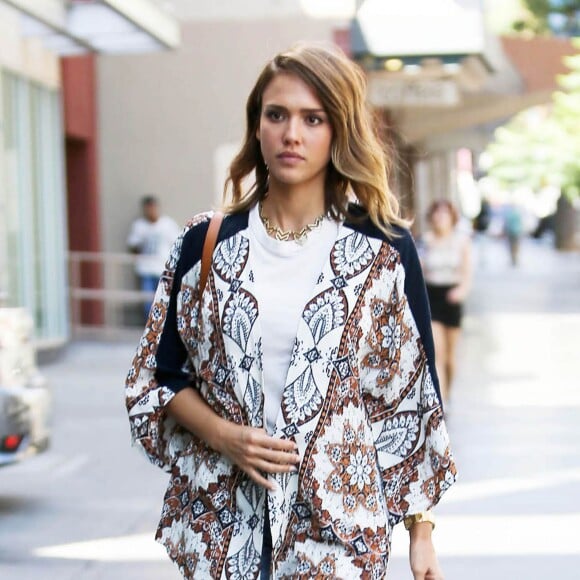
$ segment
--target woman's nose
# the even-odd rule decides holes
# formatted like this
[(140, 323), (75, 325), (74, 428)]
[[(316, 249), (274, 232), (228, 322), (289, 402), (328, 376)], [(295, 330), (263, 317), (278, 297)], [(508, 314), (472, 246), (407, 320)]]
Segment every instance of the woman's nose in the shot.
[(298, 142), (300, 138), (299, 120), (297, 119), (290, 118), (287, 123), (285, 129), (283, 137), (284, 138), (284, 142), (289, 143)]

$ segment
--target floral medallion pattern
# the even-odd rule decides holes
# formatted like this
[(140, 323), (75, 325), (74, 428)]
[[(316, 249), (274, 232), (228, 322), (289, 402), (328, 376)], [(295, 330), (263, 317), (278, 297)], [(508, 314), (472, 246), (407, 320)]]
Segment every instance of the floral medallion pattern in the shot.
[(401, 354), (401, 346), (410, 338), (410, 330), (403, 322), (404, 304), (399, 301), (396, 288), (388, 301), (375, 298), (370, 301), (370, 310), (372, 318), (372, 325), (366, 337), (366, 341), (370, 351), (363, 360), (363, 365), (379, 371), (375, 377), (379, 386), (387, 385), (398, 371)]
[(333, 289), (330, 289), (317, 296), (307, 304), (303, 314), (303, 318), (306, 322), (311, 332), (315, 342), (322, 340), (328, 333), (344, 324), (345, 319), (346, 301), (343, 293)]
[(333, 271), (336, 275), (341, 275), (348, 279), (352, 278), (364, 271), (371, 263), (375, 256), (368, 238), (358, 232), (355, 232), (337, 241), (331, 255), (331, 259)]
[(233, 340), (242, 351), (245, 351), (252, 328), (256, 320), (258, 311), (257, 302), (254, 296), (245, 291), (241, 291), (232, 295), (226, 303), (222, 323), (223, 332)]
[(242, 236), (233, 236), (223, 241), (218, 247), (214, 255), (213, 266), (214, 270), (220, 278), (228, 282), (238, 278), (241, 272), (244, 268), (247, 262), (249, 251), (249, 244), (248, 239)]
[(325, 449), (327, 455), (334, 468), (328, 477), (325, 483), (326, 490), (341, 495), (343, 506), (346, 512), (351, 514), (360, 507), (374, 513), (379, 508), (377, 480), (378, 481), (374, 446), (365, 445), (364, 429), (362, 425), (355, 431), (347, 420), (344, 426), (342, 443), (328, 444)]
[(283, 391), (282, 408), (285, 420), (289, 424), (301, 425), (308, 421), (319, 412), (323, 400), (320, 392), (318, 389), (310, 368), (309, 367)]

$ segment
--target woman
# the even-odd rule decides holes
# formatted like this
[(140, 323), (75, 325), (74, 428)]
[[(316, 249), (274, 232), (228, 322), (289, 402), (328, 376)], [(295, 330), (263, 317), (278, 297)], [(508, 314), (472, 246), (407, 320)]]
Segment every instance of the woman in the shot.
[(456, 228), (459, 218), (458, 211), (450, 201), (444, 199), (433, 202), (427, 214), (431, 230), (425, 234), (421, 260), (423, 265), (431, 312), (433, 333), (437, 365), (437, 372), (444, 402), (449, 399), (450, 391), (456, 368), (456, 352), (460, 332), (462, 313), (462, 305), (469, 292), (472, 272), (471, 243), (469, 237)]
[[(387, 182), (385, 159), (366, 108), (363, 73), (337, 49), (302, 44), (275, 57), (263, 70), (247, 102), (247, 130), (243, 147), (229, 170), (233, 200), (222, 223), (206, 288), (199, 296), (201, 249), (208, 227), (209, 213), (194, 217), (177, 241), (159, 286), (154, 307), (127, 381), (127, 403), (133, 435), (152, 461), (172, 474), (157, 535), (186, 578), (380, 578), (386, 575), (392, 527), (403, 519), (410, 530), (410, 560), (415, 579), (436, 580), (443, 578), (431, 541), (432, 518), (428, 511), (456, 478), (439, 398), (426, 296), (417, 253)], [(257, 181), (248, 192), (242, 190), (244, 179), (253, 172)], [(349, 196), (355, 196), (360, 205), (349, 204)]]

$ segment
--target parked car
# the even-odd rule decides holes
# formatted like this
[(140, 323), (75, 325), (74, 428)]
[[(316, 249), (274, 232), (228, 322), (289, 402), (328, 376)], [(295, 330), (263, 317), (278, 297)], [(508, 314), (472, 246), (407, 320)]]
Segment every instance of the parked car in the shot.
[(32, 339), (32, 320), (26, 310), (19, 308), (0, 308), (0, 466), (12, 463), (42, 451), (48, 447), (50, 439), (50, 430), (49, 423), (51, 411), (51, 397), (45, 380), (36, 366), (36, 354)]

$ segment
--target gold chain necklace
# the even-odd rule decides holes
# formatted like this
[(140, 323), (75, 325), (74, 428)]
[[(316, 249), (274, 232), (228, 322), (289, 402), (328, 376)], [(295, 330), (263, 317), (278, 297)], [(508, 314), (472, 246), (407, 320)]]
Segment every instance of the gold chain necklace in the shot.
[(267, 217), (263, 213), (263, 205), (261, 201), (259, 203), (259, 216), (268, 234), (277, 240), (282, 241), (295, 241), (299, 243), (304, 243), (308, 234), (312, 231), (320, 226), (324, 220), (325, 214), (319, 216), (311, 223), (306, 225), (299, 230), (283, 230), (277, 226), (273, 225)]

